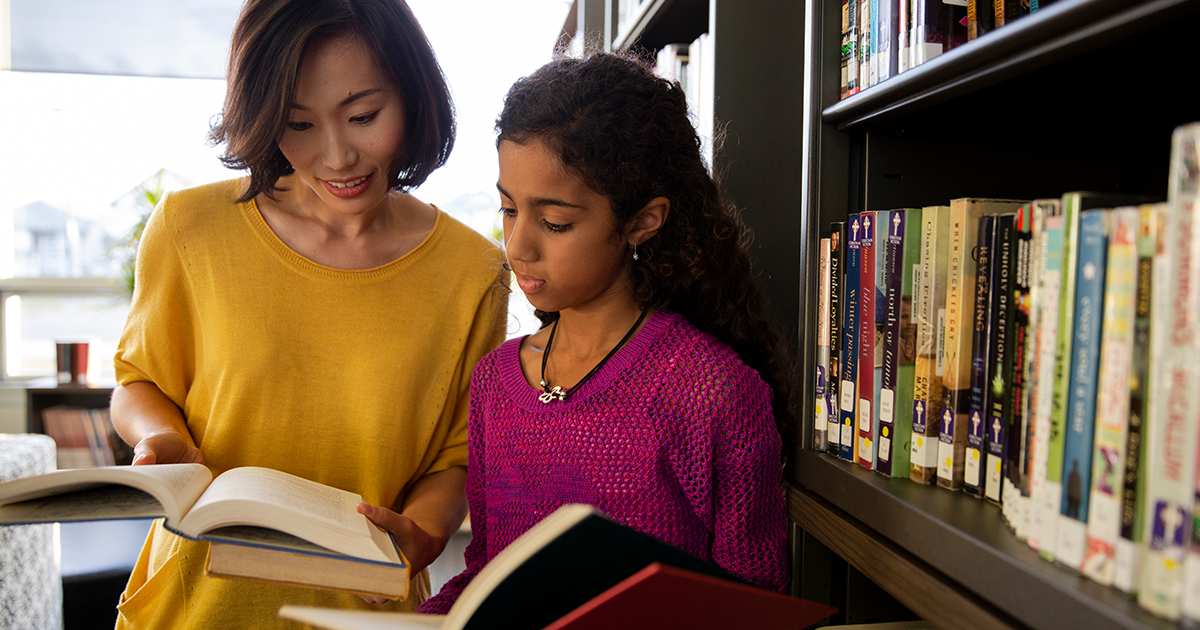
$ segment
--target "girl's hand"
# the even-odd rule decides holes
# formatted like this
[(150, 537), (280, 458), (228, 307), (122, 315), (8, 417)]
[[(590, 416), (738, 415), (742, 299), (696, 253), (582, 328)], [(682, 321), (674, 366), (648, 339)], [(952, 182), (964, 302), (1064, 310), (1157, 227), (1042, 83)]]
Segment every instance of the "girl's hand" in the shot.
[[(415, 575), (434, 561), (444, 547), (410, 518), (387, 508), (361, 503), (357, 507), (357, 511), (365, 516), (374, 523), (390, 532), (410, 566), (410, 575)], [(390, 600), (384, 598), (360, 596), (369, 603), (383, 603)]]
[(174, 431), (163, 431), (146, 436), (135, 445), (132, 465), (142, 465), (176, 463), (204, 463), (201, 451), (192, 444), (191, 440)]

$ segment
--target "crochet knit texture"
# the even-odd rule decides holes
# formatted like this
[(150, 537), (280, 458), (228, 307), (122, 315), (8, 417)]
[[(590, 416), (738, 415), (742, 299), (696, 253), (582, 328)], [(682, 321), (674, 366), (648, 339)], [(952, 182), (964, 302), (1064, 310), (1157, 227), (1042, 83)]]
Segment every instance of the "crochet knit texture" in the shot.
[(470, 405), (468, 494), (473, 538), (465, 552), (466, 569), (419, 609), (425, 613), (445, 613), (480, 569), (510, 543), (557, 508), (568, 503), (589, 503), (625, 524), (717, 564), (755, 584), (780, 592), (788, 583), (785, 512), (780, 463), (781, 440), (774, 425), (769, 386), (730, 349), (677, 314), (660, 311), (651, 316), (639, 332), (567, 400), (542, 404), (522, 373), (519, 358), (521, 339), (512, 339), (483, 358), (473, 373)]

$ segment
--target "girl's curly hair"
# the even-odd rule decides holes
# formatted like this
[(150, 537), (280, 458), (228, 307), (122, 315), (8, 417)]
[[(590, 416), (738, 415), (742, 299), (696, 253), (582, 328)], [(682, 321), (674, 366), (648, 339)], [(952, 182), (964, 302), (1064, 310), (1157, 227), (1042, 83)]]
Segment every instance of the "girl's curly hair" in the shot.
[[(786, 343), (771, 321), (747, 249), (749, 234), (736, 209), (707, 168), (701, 155), (701, 142), (690, 120), (686, 95), (680, 85), (657, 76), (645, 62), (627, 53), (594, 53), (582, 59), (560, 57), (512, 85), (496, 124), (499, 140), (524, 144), (534, 139), (542, 142), (590, 188), (610, 199), (618, 232), (652, 199), (665, 196), (671, 204), (667, 220), (655, 236), (638, 245), (639, 262), (631, 268), (630, 281), (635, 298), (644, 308), (667, 308), (685, 316), (693, 325), (731, 347), (772, 388), (775, 421), (783, 439), (785, 459), (792, 441), (791, 372)], [(537, 312), (543, 323), (550, 323), (558, 314)]]

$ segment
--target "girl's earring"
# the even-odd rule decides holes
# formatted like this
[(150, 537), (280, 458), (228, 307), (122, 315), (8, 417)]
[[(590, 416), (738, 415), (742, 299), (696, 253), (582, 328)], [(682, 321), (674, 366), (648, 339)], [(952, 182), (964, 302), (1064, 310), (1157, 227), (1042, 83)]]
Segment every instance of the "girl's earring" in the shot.
[(633, 255), (632, 257), (635, 262), (639, 259), (637, 252), (637, 244), (635, 241), (633, 244), (632, 242), (633, 251)]

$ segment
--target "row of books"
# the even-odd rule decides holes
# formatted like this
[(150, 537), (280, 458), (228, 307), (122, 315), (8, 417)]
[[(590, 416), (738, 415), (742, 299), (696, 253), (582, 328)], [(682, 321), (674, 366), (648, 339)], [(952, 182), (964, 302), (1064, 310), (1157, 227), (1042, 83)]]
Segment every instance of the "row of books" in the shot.
[(1200, 205), (1200, 123), (1178, 128), (1173, 139), (1168, 201), (1105, 193), (1076, 192), (1041, 200), (955, 199), (949, 205), (852, 214), (821, 241), (815, 446), (879, 473), (954, 490), (999, 503), (1008, 526), (1045, 558), (1137, 596), (1142, 607), (1167, 619), (1200, 618), (1200, 519), (1200, 441)]
[(841, 98), (846, 98), (917, 66), (942, 53), (1012, 22), (1051, 3), (1047, 0), (842, 0)]
[(44, 433), (55, 440), (57, 452), (57, 468), (63, 469), (88, 468), (129, 464), (132, 460), (132, 449), (116, 433), (107, 408), (92, 409), (61, 405), (55, 405), (42, 410), (41, 414)]

